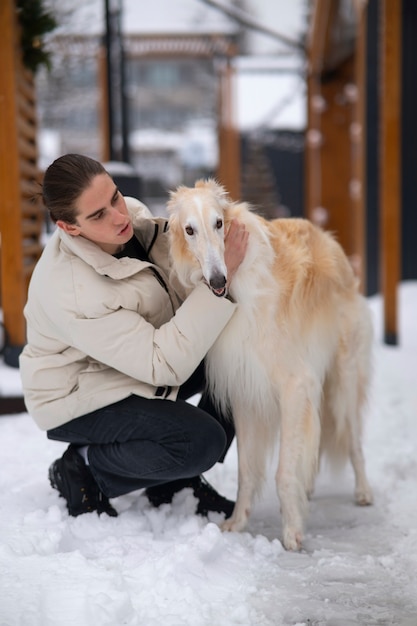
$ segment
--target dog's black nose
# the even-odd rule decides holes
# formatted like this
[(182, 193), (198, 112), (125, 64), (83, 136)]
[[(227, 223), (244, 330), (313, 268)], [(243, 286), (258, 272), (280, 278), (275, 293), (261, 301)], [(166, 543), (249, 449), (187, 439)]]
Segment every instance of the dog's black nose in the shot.
[(223, 297), (226, 293), (226, 277), (221, 273), (217, 273), (212, 275), (210, 279), (209, 285), (212, 291), (215, 295), (219, 297)]
[(212, 290), (218, 291), (224, 289), (226, 285), (226, 278), (223, 274), (219, 273), (217, 273), (210, 277), (210, 286)]

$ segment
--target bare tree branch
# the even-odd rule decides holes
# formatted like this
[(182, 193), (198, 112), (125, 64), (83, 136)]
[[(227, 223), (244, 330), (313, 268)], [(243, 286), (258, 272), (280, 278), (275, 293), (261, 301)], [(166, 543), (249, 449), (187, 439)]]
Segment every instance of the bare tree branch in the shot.
[(255, 19), (241, 9), (221, 0), (202, 0), (202, 1), (219, 10), (241, 24), (253, 30), (256, 30), (265, 34), (283, 43), (304, 53), (305, 49), (301, 42), (289, 38), (268, 27)]

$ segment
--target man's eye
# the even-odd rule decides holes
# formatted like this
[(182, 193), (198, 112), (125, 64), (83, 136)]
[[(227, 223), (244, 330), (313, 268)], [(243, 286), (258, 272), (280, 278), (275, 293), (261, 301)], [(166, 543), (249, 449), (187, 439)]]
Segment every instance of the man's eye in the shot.
[(98, 220), (102, 219), (102, 218), (104, 214), (104, 212), (101, 212), (97, 214), (94, 218), (94, 220)]
[(190, 226), (186, 226), (185, 228), (185, 232), (190, 236), (192, 236), (194, 233), (194, 231), (192, 227)]

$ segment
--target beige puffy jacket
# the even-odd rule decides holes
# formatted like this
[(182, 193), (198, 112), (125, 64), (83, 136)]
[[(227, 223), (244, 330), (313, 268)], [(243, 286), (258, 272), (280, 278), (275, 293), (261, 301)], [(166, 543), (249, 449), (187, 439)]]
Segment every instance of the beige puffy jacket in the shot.
[(155, 265), (126, 257), (118, 259), (103, 251), (95, 244), (81, 236), (72, 237), (58, 228), (47, 244), (31, 278), (25, 313), (27, 324), (27, 343), (20, 357), (20, 370), (27, 409), (41, 429), (51, 429), (80, 416), (134, 394), (150, 398), (161, 397), (174, 400), (179, 386), (191, 375), (232, 316), (236, 305), (226, 299), (216, 298), (204, 284), (197, 286), (182, 304), (171, 286), (168, 292), (156, 277), (152, 267), (157, 267), (167, 286), (169, 266), (167, 224), (166, 218), (154, 218), (143, 204), (132, 198), (126, 199), (135, 232)]

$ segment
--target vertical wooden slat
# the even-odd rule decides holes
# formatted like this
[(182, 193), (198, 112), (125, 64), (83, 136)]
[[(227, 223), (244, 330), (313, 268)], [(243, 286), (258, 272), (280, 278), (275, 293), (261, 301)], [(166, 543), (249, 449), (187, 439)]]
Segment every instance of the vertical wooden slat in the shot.
[(354, 111), (354, 118), (351, 130), (352, 158), (352, 180), (350, 192), (352, 206), (353, 234), (354, 251), (351, 260), (360, 279), (362, 293), (367, 293), (366, 278), (366, 208), (365, 204), (366, 190), (366, 94), (367, 77), (366, 64), (367, 32), (367, 2), (355, 2), (357, 17), (357, 32), (355, 58), (355, 81), (356, 89)]
[(1, 288), (4, 323), (9, 336), (10, 345), (23, 345), (25, 341), (25, 325), (23, 315), (23, 308), (26, 296), (23, 277), (23, 262), (20, 205), (20, 177), (16, 113), (18, 108), (17, 95), (18, 87), (17, 83), (19, 56), (20, 51), (17, 30), (15, 5), (13, 0), (0, 0), (0, 22), (2, 26), (2, 35), (0, 39), (0, 57), (2, 66), (0, 73), (0, 190), (1, 276)]
[(307, 120), (306, 153), (305, 184), (305, 215), (312, 220), (315, 212), (323, 206), (322, 187), (321, 151), (323, 138), (321, 124), (324, 101), (321, 91), (321, 80), (325, 50), (327, 46), (331, 6), (331, 0), (317, 0), (313, 5), (308, 44), (307, 101)]
[(41, 204), (38, 166), (36, 104), (34, 78), (33, 73), (23, 66), (17, 8), (14, 0), (0, 0), (0, 22), (5, 31), (0, 40), (0, 190), (0, 256), (1, 260), (0, 283), (1, 303), (6, 334), (6, 344), (4, 352), (5, 363), (18, 367), (18, 356), (26, 340), (26, 328), (23, 311), (27, 295), (27, 289), (32, 271), (42, 251), (41, 236), (44, 214)]
[(308, 90), (308, 127), (306, 147), (306, 216), (315, 223), (334, 232), (348, 256), (357, 256), (353, 231), (351, 194), (352, 164), (349, 157), (352, 147), (350, 134), (354, 105), (350, 95), (354, 81), (354, 57), (353, 53), (338, 60), (338, 48), (341, 44), (335, 36), (335, 27), (341, 7), (339, 0), (318, 0), (314, 3), (309, 45)]
[[(320, 87), (323, 106), (320, 117), (320, 152), (321, 204), (313, 208), (311, 219), (334, 233), (346, 253), (350, 257), (355, 254), (355, 246), (353, 234), (353, 223), (351, 193), (352, 169), (351, 151), (352, 149), (351, 132), (354, 105), (347, 93), (354, 83), (354, 60), (352, 56), (337, 66), (329, 79), (323, 79)], [(326, 221), (320, 222), (325, 214)]]
[(402, 1), (382, 0), (381, 5), (380, 52), (381, 64), (380, 106), (381, 114), (380, 139), (381, 143), (380, 160), (381, 235), (381, 265), (382, 291), (384, 302), (384, 341), (388, 344), (394, 345), (398, 344), (397, 311), (397, 291), (401, 273), (400, 239), (401, 217), (401, 59), (401, 23)]

